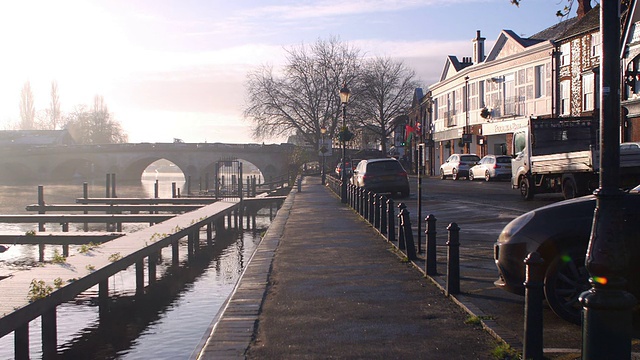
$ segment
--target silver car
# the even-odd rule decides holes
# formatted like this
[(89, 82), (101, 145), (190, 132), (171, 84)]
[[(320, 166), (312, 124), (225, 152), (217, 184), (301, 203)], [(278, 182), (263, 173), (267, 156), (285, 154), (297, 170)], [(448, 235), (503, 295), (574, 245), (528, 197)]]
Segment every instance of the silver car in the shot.
[(486, 155), (474, 166), (469, 171), (468, 179), (472, 181), (483, 177), (485, 181), (490, 181), (496, 179), (506, 180), (511, 178), (511, 157), (506, 155)]
[(475, 154), (452, 154), (440, 167), (440, 178), (444, 180), (447, 176), (451, 176), (453, 180), (457, 180), (461, 177), (467, 177), (469, 173), (469, 169), (477, 163), (481, 159)]

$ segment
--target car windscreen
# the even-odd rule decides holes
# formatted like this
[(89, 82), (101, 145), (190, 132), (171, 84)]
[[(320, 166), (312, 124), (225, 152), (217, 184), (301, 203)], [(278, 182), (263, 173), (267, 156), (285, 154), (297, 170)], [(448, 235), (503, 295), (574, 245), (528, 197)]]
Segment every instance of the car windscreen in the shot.
[(376, 162), (368, 163), (366, 171), (368, 173), (373, 173), (392, 172), (399, 171), (397, 172), (403, 171), (403, 169), (399, 162), (395, 161), (382, 161), (380, 162)]
[(481, 159), (477, 156), (467, 155), (463, 155), (460, 157), (462, 162), (476, 162), (480, 160)]

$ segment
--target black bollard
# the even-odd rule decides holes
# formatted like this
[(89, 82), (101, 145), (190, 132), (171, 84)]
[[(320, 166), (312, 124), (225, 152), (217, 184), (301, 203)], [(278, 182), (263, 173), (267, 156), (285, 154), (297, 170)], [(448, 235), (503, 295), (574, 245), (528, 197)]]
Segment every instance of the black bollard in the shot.
[(369, 195), (369, 202), (368, 200), (369, 206), (368, 217), (367, 219), (370, 224), (374, 224), (375, 210), (375, 196), (376, 194), (370, 190)]
[(413, 235), (410, 218), (410, 213), (406, 207), (401, 210), (399, 215), (401, 221), (400, 226), (403, 230), (405, 247), (406, 247), (406, 255), (409, 260), (414, 260), (417, 258), (415, 246), (413, 239)]
[(395, 241), (395, 220), (394, 207), (394, 203), (393, 199), (389, 198), (387, 201), (387, 221), (388, 219), (387, 228), (387, 240), (391, 242)]
[(437, 275), (437, 264), (436, 241), (436, 223), (437, 219), (432, 213), (425, 218), (426, 223), (426, 247), (425, 266), (425, 270), (427, 275)]
[(448, 248), (447, 265), (447, 274), (445, 295), (448, 296), (452, 294), (458, 294), (460, 291), (460, 280), (459, 257), (459, 231), (460, 229), (456, 223), (452, 222), (447, 228), (449, 235), (447, 243)]
[(382, 195), (379, 195), (375, 194), (374, 197), (375, 210), (374, 213), (374, 227), (379, 230), (380, 225), (380, 221), (381, 215), (380, 211), (381, 209)]
[[(405, 239), (404, 228), (399, 220), (398, 222), (398, 236), (397, 234), (398, 248), (401, 250), (405, 250), (406, 246)], [(402, 214), (402, 210), (406, 209), (406, 205), (402, 202), (397, 205), (398, 211), (398, 216), (397, 214), (398, 220)]]
[(525, 359), (540, 360), (544, 359), (543, 352), (543, 301), (544, 269), (542, 265), (544, 262), (539, 253), (533, 252), (528, 255), (524, 261), (526, 265), (526, 276), (524, 284), (525, 288), (525, 306), (524, 329), (523, 353)]
[(381, 195), (380, 198), (380, 226), (379, 230), (383, 235), (387, 233), (387, 200), (386, 196)]
[(369, 199), (370, 199), (369, 195), (369, 191), (365, 191), (363, 195), (363, 200), (364, 204), (363, 205), (363, 216), (365, 220), (368, 220), (369, 216)]
[(358, 211), (358, 215), (359, 213), (362, 217), (364, 214), (364, 198), (363, 200), (364, 193), (364, 189), (360, 187), (358, 189), (357, 201)]

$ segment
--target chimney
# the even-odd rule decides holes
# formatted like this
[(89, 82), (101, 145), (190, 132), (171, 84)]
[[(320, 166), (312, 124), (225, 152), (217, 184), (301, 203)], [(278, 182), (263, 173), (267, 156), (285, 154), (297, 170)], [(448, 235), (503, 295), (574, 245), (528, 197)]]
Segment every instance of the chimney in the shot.
[(580, 19), (585, 16), (585, 14), (591, 10), (592, 9), (591, 4), (591, 0), (578, 0), (578, 4), (577, 15), (578, 19)]
[(481, 33), (480, 30), (477, 30), (475, 39), (473, 39), (473, 58), (472, 60), (473, 64), (477, 64), (484, 61), (484, 42), (485, 38), (481, 37)]

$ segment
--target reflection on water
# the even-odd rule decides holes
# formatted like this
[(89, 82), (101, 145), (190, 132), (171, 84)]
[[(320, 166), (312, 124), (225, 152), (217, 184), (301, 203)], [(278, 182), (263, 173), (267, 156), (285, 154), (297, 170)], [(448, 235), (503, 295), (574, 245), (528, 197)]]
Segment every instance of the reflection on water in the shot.
[[(260, 239), (260, 234), (270, 225), (270, 209), (263, 209), (256, 216), (256, 229), (241, 231), (230, 231), (216, 241), (214, 247), (198, 253), (198, 259), (187, 266), (176, 269), (171, 268), (171, 248), (164, 248), (160, 255), (157, 285), (141, 298), (135, 298), (135, 271), (134, 266), (108, 279), (110, 291), (113, 296), (108, 321), (100, 321), (97, 304), (97, 286), (86, 291), (72, 302), (61, 305), (57, 311), (58, 333), (58, 353), (63, 358), (89, 358), (93, 359), (188, 358), (197, 345), (236, 283)], [(0, 186), (0, 213), (26, 213), (25, 205), (37, 202), (37, 184), (22, 186)], [(17, 267), (33, 263), (38, 257), (37, 246), (17, 245), (0, 254), (0, 272), (15, 271)], [(82, 197), (82, 185), (44, 185), (44, 197), (47, 204), (75, 203), (75, 198)], [(153, 197), (155, 177), (136, 184), (117, 184), (117, 197)], [(30, 354), (32, 359), (41, 358), (40, 317), (30, 322)], [(0, 339), (0, 359), (13, 359), (13, 333)], [(159, 183), (160, 197), (170, 197), (172, 179), (162, 179)], [(89, 184), (89, 197), (105, 197), (104, 185)], [(187, 251), (185, 238), (180, 245), (181, 262), (184, 266)], [(54, 246), (48, 246), (45, 259), (51, 259)], [(33, 226), (20, 226), (19, 231), (29, 231)], [(0, 223), (0, 231), (9, 229)], [(200, 239), (206, 239), (206, 235), (202, 234)], [(183, 187), (184, 181), (176, 185)]]

